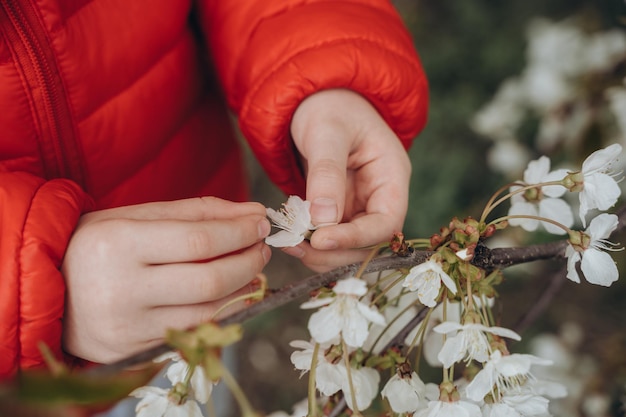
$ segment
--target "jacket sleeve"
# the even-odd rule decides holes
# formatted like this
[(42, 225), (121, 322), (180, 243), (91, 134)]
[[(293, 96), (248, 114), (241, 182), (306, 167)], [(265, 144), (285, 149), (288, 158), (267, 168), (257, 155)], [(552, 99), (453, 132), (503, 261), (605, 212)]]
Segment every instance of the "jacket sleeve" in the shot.
[(276, 0), (259, 0), (237, 1), (205, 0), (201, 2), (200, 15), (221, 83), (230, 106), (238, 116), (241, 129), (255, 154), (274, 182), (288, 194), (303, 194), (304, 183), (289, 134), (290, 120), (299, 103), (309, 95), (324, 89), (347, 88), (359, 93), (370, 101), (407, 147), (426, 123), (428, 94), (426, 79), (410, 36), (397, 12), (388, 0)]
[(38, 348), (39, 341), (47, 344), (58, 358), (62, 358), (61, 340), (65, 285), (60, 268), (67, 244), (81, 214), (91, 207), (91, 201), (76, 184), (68, 180), (58, 179), (48, 181), (26, 173), (0, 172), (0, 380), (13, 376), (18, 369), (36, 367), (44, 364)]

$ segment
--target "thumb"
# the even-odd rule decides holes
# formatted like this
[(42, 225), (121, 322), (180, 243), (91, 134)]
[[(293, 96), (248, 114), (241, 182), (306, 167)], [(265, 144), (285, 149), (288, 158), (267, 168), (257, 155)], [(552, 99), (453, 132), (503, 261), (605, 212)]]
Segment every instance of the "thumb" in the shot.
[(311, 203), (311, 218), (313, 225), (318, 226), (328, 224), (335, 224), (340, 222), (343, 215), (345, 201), (348, 149), (337, 144), (344, 142), (330, 138), (315, 141), (314, 149), (306, 156), (308, 169), (306, 197)]

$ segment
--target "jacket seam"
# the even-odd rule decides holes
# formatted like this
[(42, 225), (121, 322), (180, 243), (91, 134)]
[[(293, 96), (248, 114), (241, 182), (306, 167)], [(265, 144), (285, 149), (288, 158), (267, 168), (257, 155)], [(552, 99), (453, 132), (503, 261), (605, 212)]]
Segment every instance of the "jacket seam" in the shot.
[(45, 182), (38, 184), (35, 190), (33, 190), (28, 208), (25, 211), (24, 221), (21, 230), (19, 246), (17, 250), (18, 254), (18, 260), (17, 264), (18, 268), (17, 275), (18, 299), (17, 306), (18, 306), (17, 317), (17, 331), (18, 333), (17, 338), (16, 364), (19, 369), (22, 356), (22, 323), (23, 319), (22, 314), (22, 277), (24, 269), (23, 266), (22, 258), (25, 241), (26, 226), (30, 217), (30, 214), (34, 204), (34, 201), (39, 191), (45, 183)]

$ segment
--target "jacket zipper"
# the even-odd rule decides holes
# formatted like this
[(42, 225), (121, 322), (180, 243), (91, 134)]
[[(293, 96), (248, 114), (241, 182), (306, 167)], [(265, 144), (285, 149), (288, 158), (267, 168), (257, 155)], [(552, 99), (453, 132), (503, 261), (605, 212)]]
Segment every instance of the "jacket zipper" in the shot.
[(10, 25), (5, 25), (7, 36), (15, 58), (29, 89), (31, 104), (34, 108), (34, 118), (38, 124), (37, 130), (45, 175), (49, 178), (70, 178), (84, 187), (83, 174), (71, 113), (56, 63), (54, 53), (48, 41), (46, 32), (30, 0), (0, 0), (0, 5), (7, 15)]

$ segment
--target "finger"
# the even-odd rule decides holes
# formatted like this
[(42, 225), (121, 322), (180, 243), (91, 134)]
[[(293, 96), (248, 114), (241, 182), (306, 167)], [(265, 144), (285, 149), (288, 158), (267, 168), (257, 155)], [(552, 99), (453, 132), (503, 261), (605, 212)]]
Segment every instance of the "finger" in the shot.
[(120, 207), (89, 213), (91, 220), (103, 220), (115, 218), (121, 218), (141, 220), (175, 219), (193, 221), (234, 218), (251, 214), (265, 215), (265, 207), (259, 203), (255, 202), (238, 203), (213, 197), (199, 197), (172, 201), (154, 202)]
[(146, 269), (146, 275), (140, 281), (143, 305), (158, 306), (187, 305), (205, 303), (218, 300), (229, 295), (248, 284), (263, 268), (271, 257), (271, 251), (268, 246), (260, 242), (255, 245), (241, 252), (208, 262), (159, 265), (152, 266)]
[(269, 234), (271, 228), (267, 218), (256, 215), (248, 215), (235, 219), (224, 219), (204, 221), (161, 220), (149, 221), (132, 221), (128, 231), (128, 243), (137, 254), (137, 259), (146, 264), (165, 264), (206, 260), (224, 255), (250, 246), (264, 238)]
[(307, 175), (306, 197), (311, 203), (310, 213), (313, 225), (334, 224), (340, 221), (343, 214), (345, 199), (347, 164), (349, 150), (348, 142), (334, 131), (320, 128), (313, 133), (309, 132), (315, 138), (308, 138), (304, 143), (304, 147), (301, 151), (306, 160), (308, 170)]
[(332, 269), (362, 261), (368, 256), (370, 250), (360, 250), (356, 249), (352, 250), (347, 249), (343, 250), (328, 251), (324, 250), (318, 250), (314, 248), (309, 244), (304, 242), (298, 246), (283, 249), (284, 252), (301, 260), (304, 265), (316, 272), (326, 272)]
[(408, 207), (408, 192), (410, 177), (410, 162), (406, 154), (397, 141), (392, 141), (385, 152), (377, 151), (382, 157), (361, 168), (361, 171), (352, 175), (350, 188), (354, 194), (350, 196), (348, 201), (353, 203), (350, 207), (346, 207), (343, 224), (329, 226), (317, 229), (311, 239), (311, 243), (316, 249), (357, 248), (373, 245), (388, 240), (394, 232), (401, 231)]
[[(210, 321), (217, 320), (235, 313), (243, 309), (248, 305), (245, 300), (233, 301), (240, 297), (248, 296), (259, 289), (255, 284), (249, 284), (241, 288), (235, 292), (224, 298), (216, 301), (191, 305), (171, 306), (163, 306), (155, 308), (149, 311), (149, 325), (146, 326), (149, 333), (145, 336), (151, 339), (160, 341), (166, 333), (167, 329), (188, 329)], [(228, 306), (222, 309), (222, 307), (231, 302)], [(217, 316), (214, 314), (220, 310)]]
[(331, 246), (339, 248), (350, 248), (354, 249), (367, 247), (388, 241), (392, 236), (394, 232), (398, 232), (402, 230), (402, 224), (397, 220), (405, 217), (402, 215), (394, 215), (379, 213), (372, 213), (355, 218), (348, 223), (344, 223), (337, 225), (329, 226), (316, 230), (311, 239), (311, 244), (314, 249), (326, 250)]

